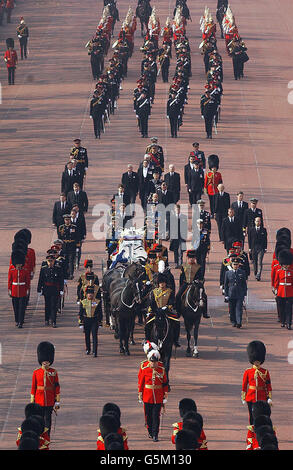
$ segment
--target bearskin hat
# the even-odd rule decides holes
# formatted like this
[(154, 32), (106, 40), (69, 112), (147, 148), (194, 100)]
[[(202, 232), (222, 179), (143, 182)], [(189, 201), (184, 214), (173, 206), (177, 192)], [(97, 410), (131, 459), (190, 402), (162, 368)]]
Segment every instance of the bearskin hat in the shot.
[(121, 411), (119, 406), (118, 405), (114, 403), (109, 402), (105, 404), (102, 411), (102, 415), (104, 415), (108, 413), (115, 413), (119, 418), (120, 420), (121, 415)]
[(278, 253), (278, 261), (281, 266), (284, 265), (291, 265), (293, 261), (293, 254), (288, 249), (284, 249)]
[(253, 403), (252, 407), (252, 411), (253, 419), (255, 419), (259, 416), (261, 415), (265, 415), (269, 417), (271, 416), (271, 406), (266, 402), (268, 401), (258, 400), (257, 402)]
[(187, 412), (192, 411), (197, 412), (197, 406), (194, 400), (189, 398), (183, 398), (179, 403), (179, 412), (181, 417), (183, 417)]
[(52, 365), (54, 361), (55, 348), (53, 344), (45, 341), (40, 343), (39, 344), (37, 348), (37, 355), (39, 364), (42, 365), (43, 362), (47, 361)]
[(11, 47), (14, 48), (14, 39), (12, 38), (7, 38), (6, 41), (7, 48)]
[(253, 341), (248, 344), (247, 349), (248, 358), (250, 363), (254, 365), (254, 362), (258, 361), (262, 364), (265, 360), (266, 352), (266, 348), (263, 342), (259, 341)]
[(284, 237), (292, 239), (291, 238), (291, 233), (290, 229), (289, 229), (285, 227), (278, 229), (276, 233), (276, 240), (278, 241), (279, 238), (284, 236)]
[(28, 246), (25, 240), (24, 239), (20, 239), (12, 243), (12, 252), (17, 252), (19, 251), (24, 253), (26, 257), (27, 254)]
[(105, 437), (104, 442), (105, 446), (105, 450), (124, 450), (123, 439), (122, 435), (117, 433), (110, 433)]
[(41, 415), (42, 417), (43, 409), (40, 404), (34, 403), (28, 403), (25, 407), (25, 417), (26, 419), (30, 417), (30, 416)]
[(275, 247), (275, 256), (278, 261), (279, 255), (283, 250), (288, 250), (289, 248), (288, 246), (283, 244), (283, 241), (281, 244), (277, 243)]
[(284, 245), (287, 249), (291, 248), (291, 238), (288, 237), (284, 235), (283, 235), (279, 237), (276, 243), (276, 246)]
[(16, 241), (21, 238), (21, 239), (25, 239), (28, 245), (32, 242), (31, 241), (32, 235), (30, 230), (25, 228), (20, 230), (15, 234), (14, 239)]
[(209, 156), (208, 157), (208, 161), (209, 169), (216, 168), (218, 171), (219, 165), (219, 157), (217, 155), (213, 154)]
[(11, 262), (13, 266), (20, 265), (24, 266), (25, 262), (26, 254), (23, 250), (19, 250), (19, 249), (15, 251), (12, 251), (11, 256)]
[(105, 414), (100, 417), (99, 424), (101, 435), (104, 439), (108, 434), (113, 433), (117, 433), (117, 432), (119, 428), (119, 424), (117, 419), (118, 418), (113, 415), (107, 414)]

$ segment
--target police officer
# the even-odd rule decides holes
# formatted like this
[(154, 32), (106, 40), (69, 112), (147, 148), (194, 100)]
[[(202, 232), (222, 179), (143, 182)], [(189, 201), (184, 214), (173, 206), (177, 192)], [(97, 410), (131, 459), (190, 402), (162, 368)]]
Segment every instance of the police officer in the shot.
[(55, 263), (55, 256), (52, 254), (46, 257), (47, 265), (42, 266), (40, 272), (37, 290), (38, 294), (43, 294), (45, 301), (45, 325), (48, 326), (51, 319), (52, 328), (56, 328), (56, 319), (58, 304), (58, 297), (63, 295), (64, 285), (64, 281), (62, 269), (57, 265)]
[(230, 320), (233, 327), (241, 328), (242, 324), (243, 303), (244, 299), (247, 294), (247, 288), (246, 275), (243, 269), (240, 268), (238, 258), (234, 258), (232, 261), (232, 269), (225, 273), (224, 289), (225, 293), (225, 301), (229, 303)]

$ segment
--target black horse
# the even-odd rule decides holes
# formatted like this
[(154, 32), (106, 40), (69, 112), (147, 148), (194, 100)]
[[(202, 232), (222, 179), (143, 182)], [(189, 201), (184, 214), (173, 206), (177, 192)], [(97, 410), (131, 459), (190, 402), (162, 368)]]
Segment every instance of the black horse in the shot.
[(184, 323), (187, 334), (187, 338), (188, 344), (186, 352), (186, 357), (191, 357), (191, 349), (190, 345), (191, 333), (192, 329), (194, 329), (193, 336), (194, 334), (194, 344), (192, 356), (197, 358), (199, 355), (197, 347), (199, 327), (201, 319), (202, 314), (205, 310), (206, 302), (206, 295), (203, 286), (203, 282), (198, 280), (194, 280), (189, 286), (183, 294), (181, 298), (180, 312), (181, 312), (184, 319)]
[(149, 326), (147, 336), (148, 340), (155, 343), (159, 348), (160, 355), (165, 368), (168, 382), (168, 390), (171, 390), (169, 383), (169, 378), (170, 362), (172, 354), (172, 349), (174, 341), (175, 335), (175, 325), (173, 320), (168, 317), (166, 313), (167, 311), (161, 308), (159, 308), (156, 312)]
[(223, 28), (222, 24), (224, 16), (228, 7), (228, 0), (218, 0), (217, 8), (216, 13), (216, 17), (220, 27), (221, 33), (221, 38), (224, 38), (223, 32)]
[(146, 289), (142, 282), (142, 279), (145, 275), (145, 270), (143, 266), (140, 262), (133, 262), (127, 266), (124, 272), (123, 277), (128, 278), (134, 282), (136, 286), (137, 292), (138, 301), (134, 307), (134, 312), (130, 335), (130, 344), (135, 345), (134, 335), (135, 319), (136, 315), (138, 318), (138, 323), (143, 326), (143, 311), (144, 305), (149, 291), (148, 289), (146, 293)]
[(186, 3), (186, 0), (176, 0), (176, 4), (173, 12), (173, 16), (175, 16), (176, 12), (178, 6), (182, 8), (181, 12), (183, 17), (187, 20), (191, 20), (190, 12), (188, 7)]
[(152, 12), (152, 8), (150, 4), (150, 0), (138, 0), (138, 4), (136, 10), (136, 16), (140, 19), (141, 27), (141, 36), (144, 37), (144, 25), (145, 27), (147, 32), (148, 26), (149, 18)]
[(116, 268), (108, 270), (103, 276), (102, 281), (103, 302), (104, 306), (104, 310), (106, 318), (106, 324), (110, 326), (111, 329), (114, 329), (114, 325), (113, 318), (111, 314), (110, 297), (110, 287), (112, 282), (118, 279), (121, 279), (123, 275), (125, 267), (121, 266), (117, 266)]
[(119, 278), (111, 282), (110, 289), (109, 288), (111, 315), (113, 315), (115, 324), (115, 338), (119, 337), (120, 343), (120, 353), (126, 355), (130, 355), (129, 348), (129, 341), (133, 320), (135, 303), (140, 301), (136, 283), (126, 278)]

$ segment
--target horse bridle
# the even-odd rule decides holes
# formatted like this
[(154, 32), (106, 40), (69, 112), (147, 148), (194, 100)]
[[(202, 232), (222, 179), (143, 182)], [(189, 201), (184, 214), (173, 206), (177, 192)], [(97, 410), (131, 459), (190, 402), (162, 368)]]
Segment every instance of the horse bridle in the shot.
[(160, 350), (162, 347), (164, 342), (168, 335), (169, 329), (169, 322), (167, 320), (166, 315), (164, 315), (164, 318), (167, 325), (167, 328), (165, 336), (163, 339), (163, 340), (158, 339), (157, 342), (157, 344)]
[[(127, 305), (124, 301), (123, 298), (123, 294), (129, 282), (129, 279), (127, 279), (127, 281), (122, 291), (121, 292), (121, 297), (120, 295), (121, 301), (121, 303), (126, 307), (130, 309), (133, 308), (133, 307), (136, 302), (136, 298), (134, 294), (134, 296), (133, 303), (131, 305)], [(138, 291), (139, 301), (140, 299), (140, 293), (138, 283), (136, 283), (137, 291)]]
[(202, 295), (203, 291), (203, 288), (201, 287), (199, 287), (200, 297), (198, 302), (196, 308), (194, 308), (190, 305), (188, 297), (189, 297), (189, 293), (192, 287), (199, 283), (197, 282), (193, 282), (189, 287), (186, 294), (186, 302), (188, 306), (188, 307), (192, 309), (194, 313), (196, 313), (200, 305), (200, 303), (203, 299)]

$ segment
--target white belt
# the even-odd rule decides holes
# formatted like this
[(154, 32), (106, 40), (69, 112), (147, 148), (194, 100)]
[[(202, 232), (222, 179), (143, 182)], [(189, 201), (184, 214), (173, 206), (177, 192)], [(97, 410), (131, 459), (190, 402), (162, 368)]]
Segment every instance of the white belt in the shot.
[(278, 285), (291, 286), (291, 283), (281, 283)]
[(25, 282), (18, 283), (16, 282), (12, 282), (13, 285), (25, 285)]

